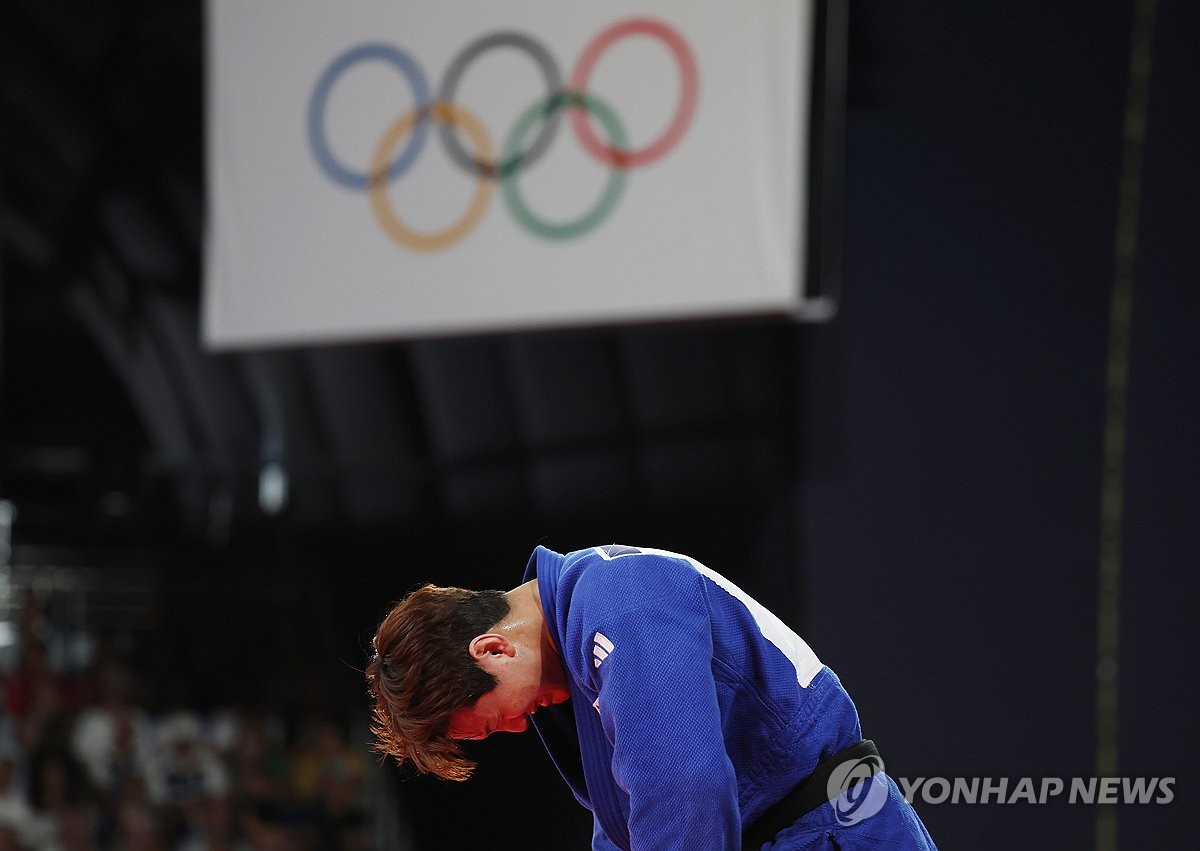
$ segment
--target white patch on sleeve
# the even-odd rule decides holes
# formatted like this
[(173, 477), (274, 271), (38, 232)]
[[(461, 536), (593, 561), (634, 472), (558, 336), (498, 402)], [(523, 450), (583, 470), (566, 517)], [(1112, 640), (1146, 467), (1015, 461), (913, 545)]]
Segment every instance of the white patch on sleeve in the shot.
[[(806, 642), (773, 613), (747, 594), (730, 580), (688, 556), (660, 549), (630, 547), (627, 551), (611, 557), (604, 549), (596, 548), (597, 553), (609, 561), (628, 555), (648, 554), (684, 560), (691, 564), (697, 571), (742, 603), (750, 613), (765, 638), (785, 655), (796, 669), (798, 683), (806, 689), (824, 666)], [(597, 632), (597, 640), (603, 637)], [(597, 668), (600, 663), (599, 657), (596, 662)]]
[(727, 578), (696, 562), (689, 559), (699, 572), (738, 600), (747, 608), (765, 638), (785, 655), (796, 669), (798, 682), (803, 687), (807, 688), (824, 666), (806, 642), (773, 613), (752, 598)]
[[(771, 611), (714, 570), (710, 570), (690, 556), (668, 550), (655, 550), (650, 547), (625, 547), (613, 545), (618, 555), (608, 555), (608, 551), (599, 547), (592, 547), (597, 554), (608, 563), (625, 556), (659, 556), (682, 559), (746, 607), (765, 639), (774, 645), (796, 668), (796, 681), (806, 689), (824, 666), (804, 640), (794, 632)], [(612, 642), (607, 640), (604, 635), (596, 632), (595, 663), (596, 668), (612, 651)], [(601, 639), (606, 640), (608, 653), (603, 655), (599, 653)]]

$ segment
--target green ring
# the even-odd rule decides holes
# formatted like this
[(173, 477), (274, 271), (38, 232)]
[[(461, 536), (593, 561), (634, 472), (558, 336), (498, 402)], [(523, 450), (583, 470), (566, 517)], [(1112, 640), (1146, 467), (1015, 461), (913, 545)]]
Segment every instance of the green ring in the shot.
[[(599, 201), (593, 209), (575, 221), (563, 223), (547, 222), (532, 214), (518, 192), (515, 168), (500, 176), (502, 194), (513, 217), (530, 232), (546, 239), (563, 240), (580, 236), (597, 226), (610, 214), (620, 197), (627, 175), (624, 169), (614, 168)], [(584, 108), (597, 117), (608, 133), (610, 145), (622, 151), (628, 147), (623, 129), (614, 112), (607, 105), (587, 93), (559, 92), (547, 99), (536, 103), (520, 116), (509, 136), (501, 160), (507, 161), (521, 150), (525, 135), (539, 118), (547, 118), (565, 107)]]

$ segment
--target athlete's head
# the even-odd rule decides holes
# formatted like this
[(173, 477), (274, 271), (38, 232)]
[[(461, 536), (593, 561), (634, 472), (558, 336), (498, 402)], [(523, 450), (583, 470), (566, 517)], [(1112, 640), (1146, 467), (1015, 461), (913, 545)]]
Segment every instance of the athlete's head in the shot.
[(411, 761), (420, 772), (431, 772), (448, 780), (466, 780), (476, 765), (466, 757), (448, 730), (453, 713), (471, 705), (495, 688), (499, 679), (476, 662), (468, 649), (474, 638), (493, 629), (509, 614), (510, 606), (505, 593), (425, 585), (396, 604), (380, 623), (373, 642), (375, 652), (365, 672), (374, 702), (372, 731), (376, 737), (375, 749), (402, 762)]

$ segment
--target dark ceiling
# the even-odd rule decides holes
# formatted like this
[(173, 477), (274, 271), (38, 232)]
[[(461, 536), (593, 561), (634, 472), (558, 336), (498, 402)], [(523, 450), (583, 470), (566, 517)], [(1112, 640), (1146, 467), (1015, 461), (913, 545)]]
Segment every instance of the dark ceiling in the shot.
[(269, 494), (282, 485), (291, 522), (300, 528), (361, 528), (511, 515), (563, 518), (601, 511), (737, 502), (770, 492), (795, 448), (796, 331), (781, 322), (702, 327), (648, 328), (208, 355), (198, 347), (197, 320), (203, 209), (202, 114), (202, 15), (198, 2), (82, 4), (17, 0), (5, 12), (3, 268), (2, 467), (4, 493), (20, 505), (19, 532), (27, 539), (79, 544), (147, 544), (184, 539), (222, 546), (242, 527), (281, 507)]

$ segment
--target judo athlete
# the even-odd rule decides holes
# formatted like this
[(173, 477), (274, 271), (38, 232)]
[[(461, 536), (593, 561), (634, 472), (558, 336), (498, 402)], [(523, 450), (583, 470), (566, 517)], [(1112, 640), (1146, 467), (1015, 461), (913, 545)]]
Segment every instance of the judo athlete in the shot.
[(521, 585), (507, 593), (424, 586), (395, 605), (380, 624), (366, 673), (374, 703), (376, 749), (444, 778), (464, 781), (475, 767), (458, 744), (499, 732), (521, 732), (533, 725), (575, 797), (594, 814), (593, 849), (924, 849), (936, 848), (917, 815), (885, 772), (873, 744), (862, 739), (856, 708), (834, 673), (781, 621), (725, 578), (690, 558), (664, 551), (613, 545), (563, 555), (539, 546), (533, 553)]

